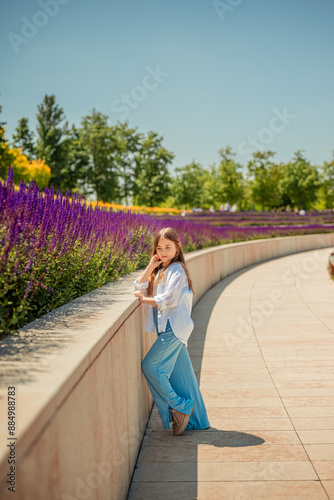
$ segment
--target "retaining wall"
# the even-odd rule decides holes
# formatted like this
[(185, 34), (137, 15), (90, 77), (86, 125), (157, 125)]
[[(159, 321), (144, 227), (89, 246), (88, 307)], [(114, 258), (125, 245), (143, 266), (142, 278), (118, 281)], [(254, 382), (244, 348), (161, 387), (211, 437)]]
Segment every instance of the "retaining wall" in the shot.
[[(132, 281), (142, 273), (138, 271), (113, 283), (108, 284), (57, 309), (25, 326), (16, 334), (0, 341), (1, 370), (0, 389), (0, 498), (5, 500), (14, 498), (12, 492), (8, 491), (7, 475), (10, 471), (8, 444), (12, 442), (15, 453), (15, 500), (86, 500), (122, 500), (126, 498), (141, 441), (153, 402), (141, 371), (141, 362), (157, 335), (143, 331), (145, 309), (132, 294)], [(334, 233), (257, 240), (218, 246), (191, 253), (186, 256), (195, 291), (194, 306), (206, 291), (225, 276), (250, 265), (293, 253), (334, 246)], [(15, 436), (9, 436), (7, 426), (7, 389), (15, 386), (16, 412), (16, 425)]]

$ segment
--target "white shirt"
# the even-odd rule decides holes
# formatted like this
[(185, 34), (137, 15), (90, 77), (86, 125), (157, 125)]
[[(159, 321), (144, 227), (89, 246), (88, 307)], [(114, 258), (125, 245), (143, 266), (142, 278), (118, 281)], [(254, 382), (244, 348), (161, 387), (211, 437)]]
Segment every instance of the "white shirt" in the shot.
[[(189, 289), (187, 276), (182, 264), (175, 262), (167, 268), (160, 282), (156, 287), (156, 293), (153, 297), (158, 307), (158, 331), (162, 332), (166, 330), (167, 320), (169, 319), (171, 327), (176, 337), (187, 346), (188, 340), (194, 327), (194, 324), (191, 318), (193, 292)], [(153, 315), (153, 306), (146, 303), (145, 331), (152, 332), (156, 332)], [(149, 281), (138, 284), (138, 277), (133, 283), (136, 290), (141, 290), (146, 297)]]

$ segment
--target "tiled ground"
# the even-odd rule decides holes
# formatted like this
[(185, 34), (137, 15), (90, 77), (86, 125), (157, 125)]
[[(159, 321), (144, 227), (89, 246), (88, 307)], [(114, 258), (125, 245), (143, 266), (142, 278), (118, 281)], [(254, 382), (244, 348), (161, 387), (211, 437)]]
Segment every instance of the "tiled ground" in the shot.
[(193, 310), (195, 327), (189, 342), (189, 351), (206, 405), (211, 426), (207, 431), (187, 431), (178, 437), (163, 428), (155, 406), (144, 437), (129, 494), (129, 500), (199, 499), (212, 500), (236, 500), (271, 499), (312, 500), (334, 499), (334, 283), (327, 272), (327, 262), (330, 249), (321, 249), (276, 259), (228, 277), (207, 292)]

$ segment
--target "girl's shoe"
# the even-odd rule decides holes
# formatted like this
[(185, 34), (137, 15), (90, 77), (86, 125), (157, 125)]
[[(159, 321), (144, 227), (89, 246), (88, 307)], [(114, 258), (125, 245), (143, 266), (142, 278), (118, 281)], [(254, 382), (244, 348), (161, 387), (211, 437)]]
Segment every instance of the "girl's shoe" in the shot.
[(190, 416), (192, 413), (195, 405), (194, 401), (193, 406), (190, 415), (185, 414), (178, 411), (174, 409), (171, 410), (172, 413), (171, 418), (173, 425), (173, 434), (176, 435), (181, 435), (187, 426)]

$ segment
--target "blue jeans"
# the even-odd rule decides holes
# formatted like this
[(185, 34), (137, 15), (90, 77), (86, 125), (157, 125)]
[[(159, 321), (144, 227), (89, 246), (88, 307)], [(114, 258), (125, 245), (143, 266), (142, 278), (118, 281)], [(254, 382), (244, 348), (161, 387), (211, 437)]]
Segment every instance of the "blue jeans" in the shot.
[(190, 416), (194, 401), (195, 406), (190, 418), (186, 429), (203, 429), (210, 426), (205, 406), (192, 365), (186, 345), (179, 340), (175, 335), (168, 319), (165, 332), (158, 332), (157, 309), (153, 309), (154, 320), (158, 337), (145, 357), (142, 362), (142, 370), (158, 409), (164, 428), (169, 430), (170, 424), (171, 409), (173, 408)]

